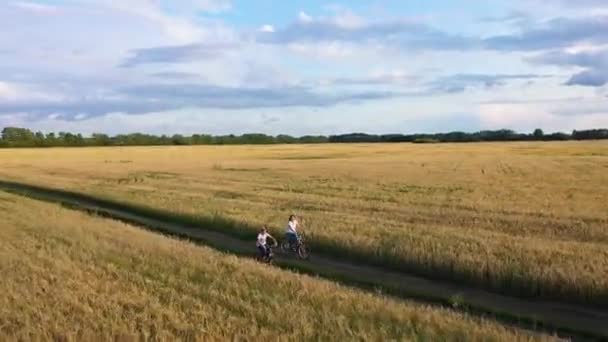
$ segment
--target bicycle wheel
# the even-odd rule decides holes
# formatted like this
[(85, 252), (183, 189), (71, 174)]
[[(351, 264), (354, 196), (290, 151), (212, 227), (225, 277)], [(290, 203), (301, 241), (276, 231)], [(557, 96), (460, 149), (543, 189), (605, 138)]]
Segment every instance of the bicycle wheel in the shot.
[(305, 260), (308, 260), (310, 256), (310, 252), (308, 247), (304, 244), (300, 244), (297, 251), (298, 257)]
[(285, 240), (281, 242), (280, 247), (281, 251), (285, 253), (289, 253), (290, 251), (290, 245), (289, 241)]

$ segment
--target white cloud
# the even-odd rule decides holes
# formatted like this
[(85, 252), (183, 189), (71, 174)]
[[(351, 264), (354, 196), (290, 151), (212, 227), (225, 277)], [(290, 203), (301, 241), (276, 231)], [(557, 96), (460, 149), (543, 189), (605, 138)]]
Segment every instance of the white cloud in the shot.
[(175, 16), (188, 16), (192, 17), (200, 12), (218, 13), (230, 10), (232, 7), (232, 2), (229, 0), (130, 0), (127, 2), (119, 0), (93, 1), (89, 0), (75, 0), (82, 2), (93, 2), (102, 5), (129, 10), (133, 12), (146, 13), (151, 13), (151, 10), (163, 12), (162, 9), (168, 9), (167, 13), (170, 13)]
[(20, 10), (26, 11), (34, 14), (43, 15), (53, 15), (61, 13), (60, 9), (58, 7), (50, 5), (36, 3), (23, 1), (15, 1), (9, 3), (10, 6)]
[(303, 11), (300, 11), (298, 14), (298, 20), (303, 23), (313, 22), (313, 18), (309, 15)]
[(350, 29), (355, 29), (360, 28), (365, 25), (365, 20), (364, 18), (353, 13), (349, 11), (341, 11), (336, 15), (332, 19), (336, 26), (345, 28)]
[(321, 43), (307, 42), (296, 42), (285, 45), (289, 51), (304, 55), (312, 58), (321, 59), (342, 59), (346, 57), (353, 56), (358, 50), (355, 44), (340, 42), (325, 42)]
[(5, 82), (0, 82), (0, 99), (4, 101), (14, 101), (22, 97), (23, 95), (23, 91), (16, 86)]
[[(217, 134), (265, 130), (270, 133), (286, 132), (294, 134), (347, 132), (351, 130), (411, 132), (425, 130), (476, 129), (482, 123), (485, 128), (511, 127), (521, 129), (532, 127), (570, 129), (588, 124), (603, 125), (608, 114), (600, 104), (593, 104), (585, 96), (602, 91), (597, 102), (606, 101), (605, 88), (583, 89), (562, 86), (576, 66), (528, 64), (529, 57), (554, 50), (578, 54), (605, 50), (602, 19), (588, 20), (580, 6), (566, 10), (554, 5), (551, 11), (526, 12), (528, 21), (492, 22), (490, 31), (464, 29), (451, 23), (449, 15), (443, 15), (442, 29), (432, 26), (430, 21), (409, 19), (397, 10), (386, 15), (352, 11), (342, 6), (326, 6), (321, 12), (305, 7), (290, 24), (270, 21), (243, 28), (242, 22), (231, 26), (232, 15), (213, 16), (208, 14), (232, 10), (233, 2), (224, 0), (70, 0), (44, 6), (36, 0), (11, 1), (0, 4), (0, 32), (10, 32), (0, 35), (0, 104), (4, 113), (14, 113), (10, 122), (53, 130), (146, 131), (167, 133), (199, 131), (207, 127)], [(530, 100), (549, 97), (559, 99), (578, 97), (587, 99), (585, 103), (534, 104)], [(491, 98), (510, 97), (520, 102), (489, 103)], [(563, 77), (546, 78), (541, 76), (567, 72)], [(497, 33), (504, 35), (492, 40), (483, 39)], [(488, 13), (498, 18), (509, 13)], [(9, 121), (3, 113), (1, 123)], [(603, 2), (587, 0), (596, 5)]]
[(393, 87), (399, 85), (409, 85), (411, 89), (416, 89), (413, 87), (418, 86), (419, 77), (411, 74), (403, 69), (384, 70), (383, 68), (376, 68), (375, 70), (371, 70), (368, 74), (369, 75), (348, 77), (332, 78), (324, 79), (320, 81), (320, 85), (331, 86), (337, 86), (342, 85), (346, 86), (351, 85), (355, 86), (359, 85), (373, 85)]
[(208, 11), (215, 11), (228, 8), (229, 2), (221, 1), (190, 1), (180, 0), (169, 3), (175, 14), (169, 14), (162, 8), (163, 2), (159, 1), (141, 0), (131, 0), (129, 1), (112, 1), (98, 5), (114, 10), (126, 13), (143, 18), (155, 24), (178, 43), (189, 43), (204, 40), (227, 38), (234, 36), (231, 30), (221, 26), (216, 23), (203, 26), (196, 24), (195, 10)]
[(27, 118), (29, 114), (25, 113), (10, 113), (6, 114), (0, 114), (0, 127), (30, 127), (31, 123)]
[(88, 116), (87, 114), (83, 113), (79, 113), (74, 116), (75, 121), (76, 120), (82, 120), (87, 118)]
[(30, 101), (40, 101), (55, 102), (65, 100), (64, 96), (60, 94), (47, 92), (31, 87), (31, 86), (8, 82), (4, 82), (0, 81), (0, 101), (3, 103), (22, 103)]
[(260, 32), (264, 32), (269, 33), (275, 32), (275, 30), (274, 26), (267, 24), (262, 26), (261, 26), (259, 30)]
[(608, 127), (608, 103), (596, 100), (577, 99), (573, 101), (557, 101), (530, 103), (506, 103), (484, 104), (479, 107), (481, 127), (487, 129), (509, 128), (521, 131), (531, 131), (536, 128), (541, 128), (547, 131), (561, 131), (568, 132), (574, 129), (587, 129), (601, 127)]

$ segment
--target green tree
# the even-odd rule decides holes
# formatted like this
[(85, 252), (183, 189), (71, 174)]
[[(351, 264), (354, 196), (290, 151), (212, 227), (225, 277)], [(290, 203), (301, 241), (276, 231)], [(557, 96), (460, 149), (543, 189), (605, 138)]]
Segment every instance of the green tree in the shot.
[(94, 133), (91, 138), (91, 144), (95, 146), (108, 146), (112, 144), (112, 142), (111, 138), (107, 135), (106, 134)]
[(39, 131), (35, 133), (35, 145), (39, 147), (47, 146), (45, 136), (42, 132)]
[(189, 145), (189, 140), (185, 137), (184, 136), (179, 134), (176, 134), (172, 136), (171, 140), (173, 145)]
[(194, 145), (209, 145), (213, 143), (213, 138), (211, 135), (205, 134), (193, 134), (191, 138), (191, 143)]
[(544, 137), (544, 133), (542, 129), (538, 128), (534, 130), (533, 134), (534, 138), (539, 140), (543, 138)]
[(35, 142), (36, 138), (33, 132), (29, 130), (24, 128), (12, 127), (7, 127), (2, 130), (2, 140), (6, 142), (7, 146), (22, 147), (35, 146)]
[(58, 141), (56, 136), (54, 132), (51, 132), (47, 134), (45, 138), (46, 144), (48, 146), (56, 146), (58, 145)]
[(296, 143), (297, 141), (297, 139), (289, 135), (278, 135), (275, 140), (276, 140), (277, 143), (284, 144), (289, 144)]

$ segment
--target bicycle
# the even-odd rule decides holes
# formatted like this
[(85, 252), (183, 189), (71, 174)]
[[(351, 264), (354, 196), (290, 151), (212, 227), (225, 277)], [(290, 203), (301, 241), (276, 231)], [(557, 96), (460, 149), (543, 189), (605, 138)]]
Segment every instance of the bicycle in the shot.
[(292, 245), (287, 239), (283, 240), (280, 246), (281, 250), (285, 253), (288, 254), (292, 252), (300, 259), (304, 260), (308, 260), (310, 257), (310, 249), (306, 242), (306, 238), (304, 234), (298, 234), (298, 239), (296, 243)]
[(274, 260), (274, 254), (273, 249), (277, 247), (279, 245), (278, 244), (276, 240), (271, 244), (266, 246), (266, 252), (263, 256), (257, 255), (256, 258), (258, 261), (269, 264), (272, 264)]

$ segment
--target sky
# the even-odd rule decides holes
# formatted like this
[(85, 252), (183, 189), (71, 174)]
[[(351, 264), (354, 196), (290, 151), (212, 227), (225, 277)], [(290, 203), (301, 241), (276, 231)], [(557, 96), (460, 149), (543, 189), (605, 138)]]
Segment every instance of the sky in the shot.
[(608, 127), (608, 0), (352, 0), (346, 1), (294, 0), (1, 0), (0, 5), (0, 126), (18, 126), (46, 132), (67, 131), (84, 133), (225, 134), (257, 133), (303, 135), (359, 132), (376, 133), (409, 133), (511, 129), (527, 133), (538, 127), (549, 132)]

